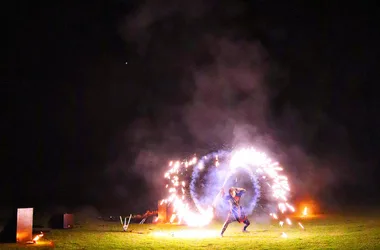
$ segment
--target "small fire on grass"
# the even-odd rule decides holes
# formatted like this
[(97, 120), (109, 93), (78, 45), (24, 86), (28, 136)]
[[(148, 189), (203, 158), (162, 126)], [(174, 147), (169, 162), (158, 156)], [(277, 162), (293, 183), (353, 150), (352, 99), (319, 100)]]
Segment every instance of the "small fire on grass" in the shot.
[(303, 211), (302, 215), (305, 216), (309, 215), (308, 214), (308, 208), (306, 205), (303, 210)]
[(298, 207), (299, 212), (298, 216), (301, 217), (306, 218), (310, 218), (317, 217), (320, 212), (320, 208), (317, 203), (317, 202), (311, 199), (306, 200), (301, 202), (300, 203)]
[(34, 242), (36, 242), (45, 235), (41, 232), (40, 234), (36, 235), (33, 239)]
[(40, 240), (44, 235), (42, 231), (41, 233), (35, 236), (32, 241), (28, 241), (27, 244), (34, 244), (38, 242), (38, 240)]

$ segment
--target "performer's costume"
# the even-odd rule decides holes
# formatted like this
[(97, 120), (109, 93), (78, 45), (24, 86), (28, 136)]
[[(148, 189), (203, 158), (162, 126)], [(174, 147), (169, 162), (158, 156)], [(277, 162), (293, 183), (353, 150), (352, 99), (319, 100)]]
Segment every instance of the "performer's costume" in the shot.
[[(222, 196), (224, 196), (224, 199), (228, 201), (230, 204), (230, 210), (228, 214), (227, 218), (224, 224), (221, 233), (222, 237), (224, 233), (230, 223), (236, 221), (240, 223), (244, 222), (243, 232), (249, 232), (245, 229), (251, 224), (240, 205), (240, 201), (241, 197), (246, 191), (245, 189), (239, 188), (231, 188), (229, 194), (225, 195), (222, 191)], [(232, 191), (236, 192), (235, 196), (232, 195)]]

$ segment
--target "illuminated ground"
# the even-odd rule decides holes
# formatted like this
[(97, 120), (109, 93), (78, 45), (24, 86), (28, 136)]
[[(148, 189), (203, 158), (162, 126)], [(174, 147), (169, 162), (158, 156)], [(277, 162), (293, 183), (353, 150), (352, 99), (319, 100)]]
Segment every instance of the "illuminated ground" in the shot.
[[(131, 225), (128, 232), (120, 232), (121, 226), (117, 223), (102, 225), (102, 222), (71, 230), (55, 230), (45, 236), (45, 240), (53, 240), (55, 248), (62, 249), (380, 249), (380, 213), (372, 213), (364, 212), (357, 215), (334, 215), (301, 219), (305, 228), (304, 232), (298, 226), (282, 229), (276, 224), (253, 224), (250, 228), (251, 232), (247, 234), (240, 233), (241, 225), (234, 223), (227, 230), (224, 238), (217, 237), (221, 224), (215, 223), (199, 232), (184, 227), (169, 225)], [(0, 244), (0, 249), (16, 249), (21, 247), (14, 244)], [(288, 238), (281, 238), (282, 231), (287, 232)], [(50, 244), (46, 242), (43, 246), (39, 246), (38, 249), (44, 249)], [(35, 248), (29, 246), (27, 248)]]

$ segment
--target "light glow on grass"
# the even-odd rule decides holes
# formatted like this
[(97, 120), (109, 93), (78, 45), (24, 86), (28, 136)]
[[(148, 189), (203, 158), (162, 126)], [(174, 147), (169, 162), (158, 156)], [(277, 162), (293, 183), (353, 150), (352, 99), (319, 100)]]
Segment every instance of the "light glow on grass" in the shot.
[[(222, 239), (218, 234), (222, 226), (222, 222), (216, 222), (205, 228), (190, 228), (182, 226), (166, 224), (131, 224), (127, 232), (123, 232), (119, 223), (111, 222), (100, 222), (87, 223), (71, 230), (58, 230), (54, 229), (47, 233), (36, 244), (25, 246), (14, 243), (0, 243), (0, 249), (46, 249), (54, 247), (58, 249), (165, 249), (190, 249), (205, 249), (231, 250), (238, 249), (282, 249), (286, 250), (303, 249), (379, 249), (380, 221), (380, 208), (366, 209), (359, 207), (354, 212), (344, 211), (337, 214), (324, 214), (324, 216), (300, 218), (302, 225), (308, 230), (302, 230), (300, 225), (289, 226), (285, 221), (283, 227), (279, 227), (277, 223), (268, 223), (252, 218), (253, 223), (250, 227), (250, 233), (241, 233), (241, 224), (232, 222)], [(281, 238), (283, 232), (287, 234), (287, 238)], [(174, 232), (174, 237), (169, 233)]]
[(185, 238), (197, 238), (195, 239), (204, 238), (212, 238), (219, 237), (220, 232), (216, 230), (212, 230), (198, 229), (200, 230), (194, 229), (189, 229), (185, 230), (181, 230), (169, 232), (154, 232), (153, 235), (155, 236), (162, 237), (166, 237)]

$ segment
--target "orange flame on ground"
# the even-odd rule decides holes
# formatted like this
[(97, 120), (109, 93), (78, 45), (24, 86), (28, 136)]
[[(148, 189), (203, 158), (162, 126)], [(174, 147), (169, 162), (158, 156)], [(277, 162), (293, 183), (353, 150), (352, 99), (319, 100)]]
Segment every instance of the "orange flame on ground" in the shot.
[(33, 239), (34, 242), (36, 242), (45, 235), (41, 232), (40, 234), (36, 235)]
[(306, 205), (303, 211), (303, 216), (307, 216), (308, 214), (308, 209)]

